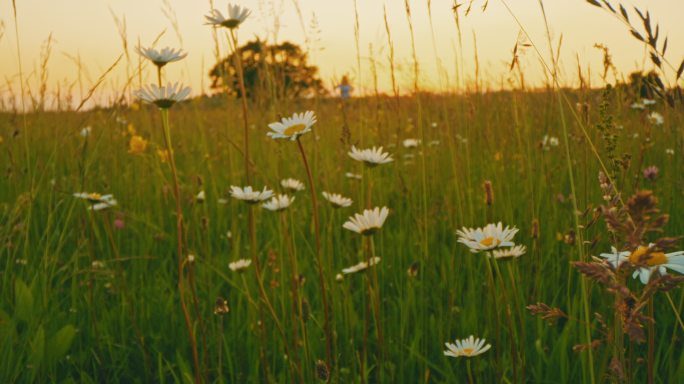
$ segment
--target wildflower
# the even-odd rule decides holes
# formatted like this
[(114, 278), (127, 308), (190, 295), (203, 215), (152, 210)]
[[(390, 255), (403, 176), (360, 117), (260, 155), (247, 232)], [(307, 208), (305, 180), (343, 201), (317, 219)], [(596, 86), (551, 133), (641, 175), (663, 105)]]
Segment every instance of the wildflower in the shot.
[(496, 259), (517, 258), (525, 254), (527, 249), (524, 245), (516, 245), (509, 248), (501, 249), (496, 249), (492, 251), (491, 257)]
[(205, 192), (206, 191), (202, 190), (195, 196), (195, 200), (200, 203), (204, 202), (206, 197)]
[(656, 100), (654, 99), (642, 99), (642, 101), (643, 105), (648, 106), (656, 104)]
[(187, 262), (191, 264), (195, 262), (196, 258), (197, 257), (193, 254), (189, 254), (187, 257)]
[(661, 125), (665, 122), (664, 121), (663, 115), (655, 111), (652, 111), (647, 117), (648, 121), (653, 124), (656, 125)]
[(127, 133), (131, 135), (136, 135), (137, 133), (136, 129), (135, 128), (134, 124), (130, 123), (127, 126)]
[(643, 103), (639, 102), (633, 102), (630, 106), (631, 109), (639, 110), (643, 110), (645, 109), (645, 105)]
[(98, 193), (92, 193), (83, 192), (79, 193), (74, 193), (73, 196), (80, 199), (87, 200), (92, 205), (87, 209), (97, 211), (109, 208), (117, 205), (117, 201), (113, 198), (112, 194), (102, 195)]
[(231, 191), (230, 193), (232, 197), (246, 202), (252, 204), (267, 200), (273, 196), (273, 192), (266, 187), (265, 186), (261, 192), (253, 190), (251, 186), (247, 186), (242, 188), (235, 186), (231, 186)]
[(238, 5), (234, 5), (228, 4), (228, 18), (224, 17), (221, 12), (215, 9), (212, 9), (210, 15), (204, 17), (208, 20), (207, 24), (215, 26), (222, 26), (231, 29), (237, 28), (241, 23), (245, 21), (250, 14), (250, 10), (246, 8), (242, 7)]
[(92, 260), (91, 267), (94, 269), (103, 269), (105, 266), (104, 262), (98, 260), (94, 260), (93, 262)]
[(421, 142), (421, 140), (419, 139), (409, 138), (411, 139), (404, 139), (402, 143), (405, 148), (416, 148)]
[(667, 274), (667, 268), (684, 275), (684, 251), (680, 251), (669, 253), (665, 253), (660, 251), (656, 251), (653, 243), (648, 246), (640, 246), (629, 255), (628, 259), (630, 263), (637, 267), (633, 274), (633, 278), (639, 277), (642, 284), (647, 284), (653, 273), (657, 271), (661, 276)]
[(338, 273), (335, 278), (336, 281), (341, 282), (345, 279), (344, 278), (343, 274), (339, 273)]
[(351, 206), (352, 202), (353, 202), (351, 198), (344, 197), (339, 194), (332, 194), (324, 191), (322, 194), (325, 199), (335, 208), (347, 207)]
[(295, 198), (293, 197), (291, 198), (287, 195), (276, 195), (268, 202), (261, 205), (266, 209), (273, 211), (279, 211), (283, 210), (287, 208), (291, 205)]
[(385, 207), (380, 208), (376, 207), (372, 210), (368, 209), (364, 210), (362, 214), (356, 214), (343, 224), (343, 228), (356, 232), (363, 235), (371, 235), (378, 231), (383, 225), (389, 213), (389, 209)]
[(433, 140), (428, 143), (428, 146), (433, 147), (431, 146), (436, 146), (440, 144), (440, 141), (438, 140)]
[(476, 339), (471, 335), (469, 338), (461, 340), (455, 340), (455, 344), (449, 343), (445, 343), (447, 350), (443, 352), (445, 356), (458, 357), (473, 357), (481, 354), (487, 351), (491, 348), (490, 344), (485, 345), (485, 339)]
[(148, 143), (149, 142), (142, 137), (143, 136), (136, 135), (132, 136), (129, 142), (129, 148), (128, 153), (138, 155), (136, 154), (140, 154), (144, 153)]
[(311, 128), (317, 121), (313, 111), (307, 111), (303, 113), (294, 113), (290, 118), (282, 118), (280, 122), (274, 122), (267, 125), (275, 132), (268, 132), (267, 135), (274, 139), (284, 138), (294, 141), (300, 136), (311, 131)]
[(91, 135), (92, 131), (92, 127), (90, 126), (86, 126), (80, 130), (80, 136), (84, 137), (85, 138)]
[(222, 315), (227, 313), (231, 310), (230, 309), (228, 305), (228, 301), (223, 298), (219, 297), (218, 297), (215, 302), (214, 313), (216, 315)]
[(511, 247), (515, 244), (511, 241), (518, 229), (514, 227), (510, 229), (507, 225), (504, 229), (501, 222), (497, 224), (489, 224), (483, 228), (476, 229), (463, 227), (461, 230), (456, 230), (459, 237), (458, 241), (469, 247), (471, 252), (475, 253), (494, 249), (502, 247)]
[(177, 83), (172, 84), (168, 82), (167, 86), (158, 87), (156, 84), (152, 84), (137, 91), (136, 96), (146, 102), (155, 104), (159, 109), (168, 109), (178, 102), (185, 100), (189, 95), (191, 91), (191, 87), (183, 87)]
[(669, 155), (674, 155), (675, 153), (674, 149), (670, 148), (667, 148), (665, 151), (666, 154)]
[(229, 263), (229, 269), (234, 272), (242, 272), (242, 271), (250, 266), (252, 262), (250, 259), (239, 259), (239, 260)]
[(153, 48), (147, 48), (137, 47), (136, 50), (140, 55), (150, 60), (155, 65), (160, 68), (164, 66), (168, 63), (178, 61), (186, 57), (188, 53), (184, 53), (179, 48), (178, 50), (167, 47), (164, 48), (159, 51)]
[(376, 256), (372, 258), (368, 261), (363, 261), (357, 264), (347, 268), (342, 269), (342, 273), (345, 274), (350, 274), (359, 272), (363, 271), (367, 269), (371, 266), (373, 266), (377, 264), (381, 261), (381, 258)]
[(557, 137), (545, 135), (544, 136), (542, 140), (541, 146), (543, 150), (547, 151), (551, 149), (551, 147), (557, 147), (559, 144), (559, 140)]
[(393, 161), (393, 159), (388, 152), (382, 152), (383, 148), (374, 146), (372, 149), (368, 149), (360, 150), (353, 146), (352, 147), (351, 152), (348, 152), (348, 155), (355, 160), (359, 161), (364, 162), (366, 166), (370, 167), (374, 167), (378, 165), (388, 163)]
[(162, 164), (163, 163), (167, 163), (169, 160), (169, 151), (166, 149), (158, 149), (156, 152)]
[(114, 220), (113, 224), (116, 230), (121, 230), (125, 228), (125, 222), (123, 218), (124, 217), (119, 216)]
[(407, 270), (407, 275), (410, 277), (416, 277), (418, 274), (420, 266), (420, 262), (418, 261), (414, 261), (409, 267)]
[(630, 251), (618, 251), (615, 247), (611, 246), (611, 253), (602, 253), (598, 256), (607, 260), (607, 261), (612, 267), (616, 269), (620, 267), (624, 262), (628, 260), (631, 253)]
[(300, 181), (292, 178), (289, 178), (281, 180), (281, 186), (286, 189), (296, 192), (304, 190), (305, 188), (304, 184)]
[(659, 173), (659, 169), (657, 166), (653, 165), (646, 168), (642, 171), (643, 173), (643, 177), (648, 180), (653, 181), (657, 178)]
[(346, 172), (345, 175), (346, 178), (357, 180), (362, 180), (362, 175), (357, 174), (349, 172)]

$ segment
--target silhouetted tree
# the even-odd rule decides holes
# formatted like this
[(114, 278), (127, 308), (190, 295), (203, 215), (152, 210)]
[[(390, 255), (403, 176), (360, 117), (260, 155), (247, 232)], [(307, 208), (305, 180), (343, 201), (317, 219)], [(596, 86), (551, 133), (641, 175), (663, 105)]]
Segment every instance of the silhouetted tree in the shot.
[[(298, 45), (288, 42), (275, 45), (270, 45), (258, 38), (245, 44), (238, 49), (242, 59), (247, 97), (252, 99), (269, 98), (289, 98), (308, 97), (325, 92), (322, 82), (318, 77), (318, 67), (307, 64), (307, 54)], [(237, 75), (237, 70), (234, 53), (212, 67), (209, 73), (212, 82), (211, 87), (222, 91), (227, 89), (230, 93), (241, 97)]]
[(629, 74), (629, 84), (634, 95), (643, 98), (653, 99), (657, 95), (662, 95), (665, 89), (664, 85), (657, 73), (655, 71), (651, 71), (645, 74), (640, 71), (636, 71)]

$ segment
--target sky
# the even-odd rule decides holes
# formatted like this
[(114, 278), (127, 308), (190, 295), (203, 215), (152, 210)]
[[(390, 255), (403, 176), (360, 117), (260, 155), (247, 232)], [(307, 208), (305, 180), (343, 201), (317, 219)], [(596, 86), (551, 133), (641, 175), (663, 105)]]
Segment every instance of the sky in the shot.
[[(19, 88), (19, 62), (29, 88), (35, 95), (39, 83), (41, 60), (50, 38), (50, 54), (47, 63), (48, 93), (71, 84), (74, 99), (79, 100), (124, 51), (123, 40), (127, 41), (128, 51), (98, 89), (96, 99), (121, 89), (138, 65), (139, 58), (133, 47), (140, 45), (147, 47), (161, 34), (156, 47), (169, 46), (185, 50), (188, 54), (185, 60), (167, 66), (166, 79), (190, 85), (195, 94), (210, 92), (207, 72), (215, 62), (215, 45), (211, 27), (205, 25), (204, 17), (212, 7), (210, 0), (16, 0), (17, 18), (13, 17), (12, 0), (2, 0), (0, 4), (0, 93), (4, 99)], [(376, 67), (379, 91), (391, 93), (388, 40), (383, 15), (385, 9), (394, 47), (398, 86), (403, 93), (413, 89), (413, 65), (410, 30), (403, 0), (245, 0), (236, 3), (251, 10), (252, 14), (239, 29), (239, 40), (244, 42), (256, 36), (271, 41), (291, 41), (309, 49), (310, 62), (319, 66), (321, 77), (329, 88), (344, 74), (349, 74), (357, 94), (373, 91), (372, 64)], [(489, 0), (486, 10), (481, 10), (485, 0), (475, 0), (469, 15), (464, 15), (467, 4), (459, 8), (461, 27), (460, 41), (452, 9), (455, 0), (409, 0), (420, 72), (419, 87), (428, 90), (456, 89), (473, 82), (477, 58), (481, 80), (496, 90), (513, 76), (508, 70), (516, 42), (533, 43), (548, 63), (549, 49), (539, 0)], [(560, 52), (563, 84), (577, 85), (577, 67), (590, 74), (593, 86), (601, 86), (602, 52), (593, 46), (597, 43), (607, 46), (620, 73), (625, 75), (634, 70), (652, 68), (644, 45), (631, 38), (627, 26), (609, 13), (580, 0), (543, 0), (555, 50), (562, 37)], [(669, 37), (667, 56), (676, 68), (684, 56), (684, 29), (679, 24), (684, 13), (684, 0), (624, 0), (634, 25), (640, 22), (632, 6), (649, 11), (654, 22), (660, 25), (661, 35)], [(518, 51), (527, 84), (540, 85), (544, 78), (540, 58), (532, 47)], [(133, 79), (134, 86), (155, 81), (154, 67), (146, 66), (142, 77)], [(221, 56), (229, 51), (224, 34), (219, 34)], [(225, 14), (228, 1), (213, 0), (213, 6)], [(358, 51), (357, 47), (355, 15), (358, 15)], [(530, 38), (523, 37), (521, 24)]]

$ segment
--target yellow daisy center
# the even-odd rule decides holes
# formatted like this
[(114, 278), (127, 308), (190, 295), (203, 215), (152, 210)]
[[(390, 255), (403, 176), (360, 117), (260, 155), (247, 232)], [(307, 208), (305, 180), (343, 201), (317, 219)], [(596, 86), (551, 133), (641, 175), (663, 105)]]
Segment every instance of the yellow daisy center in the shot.
[(648, 266), (653, 266), (665, 264), (668, 260), (666, 255), (662, 252), (653, 252), (647, 255), (649, 247), (639, 246), (629, 257), (629, 261), (633, 264), (644, 264)]
[(96, 200), (100, 200), (101, 198), (101, 194), (97, 193), (92, 193), (88, 194), (88, 199)]
[(490, 236), (485, 238), (480, 241), (480, 244), (485, 247), (491, 247), (492, 245), (497, 246), (502, 242), (498, 239)]
[(463, 347), (462, 352), (464, 355), (468, 355), (468, 356), (472, 354), (474, 351), (474, 349), (470, 348), (464, 348)]
[(283, 133), (288, 136), (291, 136), (302, 131), (306, 128), (306, 124), (297, 124), (289, 127), (284, 130)]

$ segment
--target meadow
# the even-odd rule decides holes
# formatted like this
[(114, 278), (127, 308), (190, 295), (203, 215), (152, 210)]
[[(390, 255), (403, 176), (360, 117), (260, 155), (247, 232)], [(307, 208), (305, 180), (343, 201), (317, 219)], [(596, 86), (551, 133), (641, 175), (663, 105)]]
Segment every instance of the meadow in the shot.
[[(319, 97), (255, 102), (220, 95), (161, 105), (138, 100), (85, 111), (2, 112), (0, 120), (0, 382), (98, 383), (102, 382), (309, 383), (515, 383), (640, 382), (675, 383), (684, 377), (681, 269), (678, 238), (684, 233), (681, 127), (684, 121), (680, 103), (671, 108), (663, 98), (644, 99), (626, 84), (579, 89), (561, 88), (550, 84), (545, 88), (443, 93), (416, 92), (410, 96)], [(275, 212), (261, 206), (269, 200), (245, 202), (244, 192), (230, 188), (249, 186), (295, 197)], [(316, 116), (281, 140), (268, 136), (270, 123), (310, 110)], [(387, 206), (389, 214), (356, 232), (346, 224), (355, 214)], [(382, 146), (393, 160), (378, 164), (354, 160), (351, 150)], [(489, 349), (460, 348), (450, 357), (446, 345), (472, 336), (486, 340)], [(321, 192), (337, 193), (352, 200), (350, 206), (333, 206)], [(498, 223), (510, 230), (477, 235), (466, 230)], [(280, 182), (291, 177), (303, 186), (289, 190)], [(651, 273), (646, 285), (631, 274)], [(667, 275), (653, 272), (668, 264)], [(245, 165), (245, 141), (250, 147)]]

